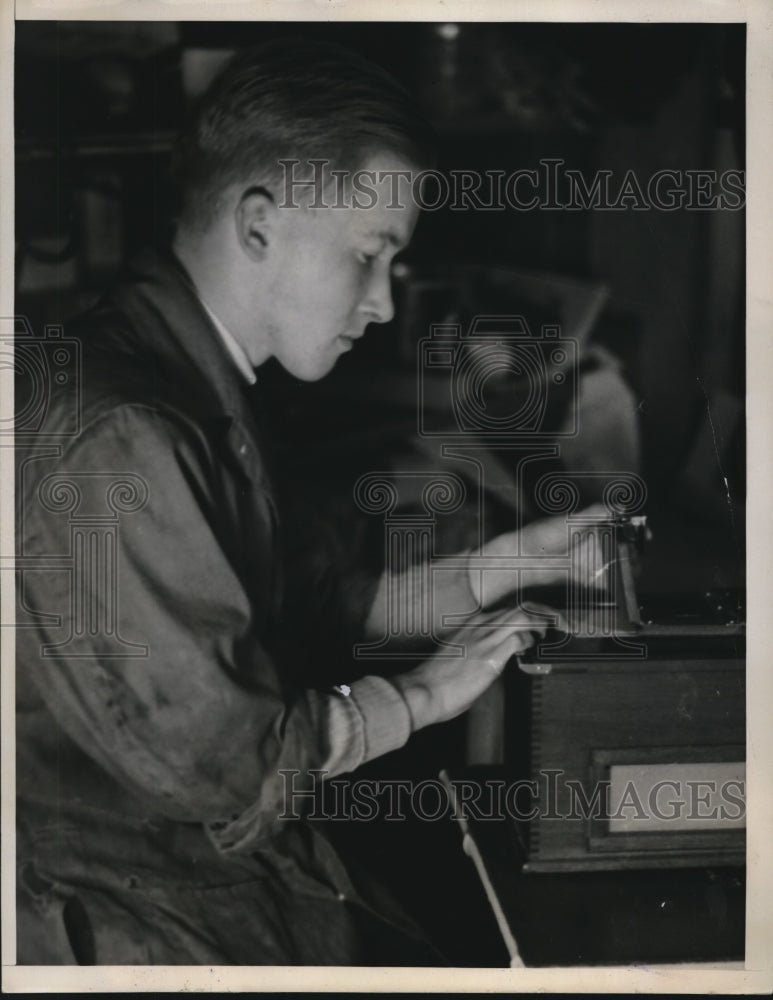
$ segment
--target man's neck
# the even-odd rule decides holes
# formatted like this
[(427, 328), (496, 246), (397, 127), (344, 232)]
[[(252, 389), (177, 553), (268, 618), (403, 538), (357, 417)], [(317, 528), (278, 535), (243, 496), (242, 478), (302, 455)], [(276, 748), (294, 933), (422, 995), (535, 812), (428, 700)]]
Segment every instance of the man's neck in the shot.
[(249, 285), (246, 279), (240, 279), (238, 271), (239, 261), (231, 261), (231, 248), (223, 238), (219, 239), (216, 229), (203, 235), (180, 229), (173, 240), (173, 251), (187, 271), (200, 298), (231, 355), (239, 357), (238, 366), (243, 372), (247, 367), (251, 373), (270, 356), (268, 350), (256, 352), (254, 339), (247, 335), (256, 325), (256, 318), (247, 298)]
[(247, 383), (251, 385), (256, 382), (256, 376), (245, 351), (199, 293), (199, 298), (229, 354), (234, 363)]

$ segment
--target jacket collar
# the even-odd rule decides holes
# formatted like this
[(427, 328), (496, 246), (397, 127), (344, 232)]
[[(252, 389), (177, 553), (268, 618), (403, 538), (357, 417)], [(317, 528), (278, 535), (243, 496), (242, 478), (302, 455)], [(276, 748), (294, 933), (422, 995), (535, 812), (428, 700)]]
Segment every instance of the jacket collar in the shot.
[[(177, 376), (183, 378), (199, 391), (188, 400), (193, 408), (206, 411), (212, 416), (241, 416), (247, 407), (241, 376), (206, 311), (186, 270), (173, 254), (147, 249), (138, 254), (129, 265), (127, 279), (113, 290), (109, 298), (133, 319), (134, 331), (139, 340)], [(164, 335), (159, 337), (159, 326), (164, 328)]]
[(218, 426), (227, 433), (238, 462), (253, 479), (261, 464), (257, 450), (258, 430), (249, 403), (243, 378), (233, 361), (198, 295), (191, 279), (181, 264), (172, 254), (149, 249), (141, 252), (130, 263), (126, 279), (109, 293), (106, 301), (115, 305), (130, 319), (136, 345), (150, 360), (155, 369), (155, 381), (161, 391), (162, 384), (184, 409), (199, 419)]

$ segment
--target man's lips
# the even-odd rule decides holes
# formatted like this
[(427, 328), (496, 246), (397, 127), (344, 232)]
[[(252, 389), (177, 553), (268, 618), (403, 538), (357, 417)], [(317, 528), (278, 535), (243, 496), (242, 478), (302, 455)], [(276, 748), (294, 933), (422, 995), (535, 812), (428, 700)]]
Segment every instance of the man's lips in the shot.
[(336, 339), (342, 343), (348, 348), (352, 347), (354, 341), (360, 339), (364, 335), (364, 331), (357, 334), (341, 334)]

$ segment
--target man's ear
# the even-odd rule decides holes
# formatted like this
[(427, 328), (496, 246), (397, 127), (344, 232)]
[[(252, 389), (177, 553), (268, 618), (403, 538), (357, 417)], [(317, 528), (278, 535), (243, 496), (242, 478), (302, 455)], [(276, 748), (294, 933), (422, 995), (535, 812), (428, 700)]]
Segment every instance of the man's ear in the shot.
[(235, 210), (235, 221), (239, 242), (248, 257), (254, 261), (262, 261), (266, 255), (275, 221), (276, 205), (270, 192), (263, 187), (254, 186), (247, 189), (240, 198)]

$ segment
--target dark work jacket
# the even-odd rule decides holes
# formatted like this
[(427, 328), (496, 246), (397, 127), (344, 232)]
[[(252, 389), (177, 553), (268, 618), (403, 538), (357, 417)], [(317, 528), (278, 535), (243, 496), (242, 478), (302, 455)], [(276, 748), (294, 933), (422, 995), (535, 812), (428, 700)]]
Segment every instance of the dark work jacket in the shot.
[(213, 328), (186, 274), (174, 260), (148, 251), (135, 262), (129, 276), (57, 344), (47, 343), (52, 391), (38, 427), (17, 426), (17, 555), (19, 566), (17, 649), (18, 943), (20, 963), (93, 962), (115, 964), (403, 964), (434, 963), (417, 930), (378, 888), (346, 866), (313, 824), (277, 818), (284, 806), (285, 770), (301, 772), (294, 787), (303, 789), (306, 772), (321, 765), (328, 753), (324, 700), (316, 690), (295, 688), (270, 652), (281, 606), (276, 510), (241, 377)]

